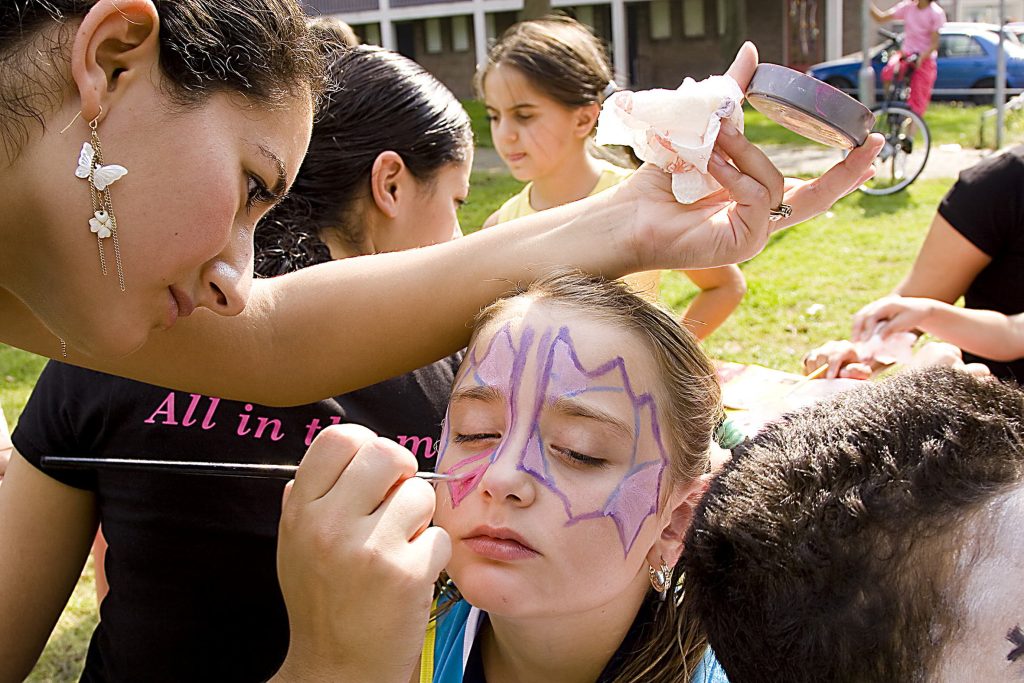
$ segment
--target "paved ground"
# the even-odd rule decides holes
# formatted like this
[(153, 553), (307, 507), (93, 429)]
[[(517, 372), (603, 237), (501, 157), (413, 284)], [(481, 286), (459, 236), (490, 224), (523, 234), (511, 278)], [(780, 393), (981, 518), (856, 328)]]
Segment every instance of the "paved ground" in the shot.
[[(803, 175), (819, 173), (825, 170), (838, 161), (841, 155), (835, 150), (822, 146), (769, 145), (764, 147), (766, 152), (780, 170), (786, 175)], [(973, 165), (986, 156), (992, 154), (992, 150), (962, 149), (955, 145), (942, 145), (932, 149), (925, 169), (921, 177), (926, 178), (956, 178), (961, 170)], [(503, 171), (505, 167), (495, 150), (488, 148), (481, 148), (476, 150), (474, 161), (474, 171)]]

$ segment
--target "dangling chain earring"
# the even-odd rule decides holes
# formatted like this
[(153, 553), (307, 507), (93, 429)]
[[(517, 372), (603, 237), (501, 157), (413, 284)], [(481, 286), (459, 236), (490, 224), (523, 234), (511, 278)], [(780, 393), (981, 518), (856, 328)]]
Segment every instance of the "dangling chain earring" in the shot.
[(663, 558), (661, 558), (660, 567), (656, 569), (653, 565), (649, 565), (650, 580), (653, 588), (658, 593), (661, 600), (665, 599), (671, 583), (671, 578), (672, 568), (665, 563)]
[(103, 241), (108, 237), (112, 238), (114, 255), (120, 290), (125, 292), (125, 284), (116, 219), (113, 212), (110, 194), (108, 187), (122, 177), (128, 172), (126, 168), (117, 164), (103, 165), (103, 153), (97, 131), (99, 118), (102, 113), (102, 107), (100, 113), (88, 124), (91, 131), (90, 141), (83, 143), (75, 173), (76, 177), (89, 181), (93, 216), (88, 221), (91, 232), (96, 233), (101, 270), (104, 276), (108, 274)]

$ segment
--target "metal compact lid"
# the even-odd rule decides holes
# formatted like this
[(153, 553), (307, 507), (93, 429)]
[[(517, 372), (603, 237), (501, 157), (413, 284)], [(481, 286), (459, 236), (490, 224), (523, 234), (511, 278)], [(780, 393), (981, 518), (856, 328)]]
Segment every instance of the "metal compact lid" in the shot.
[(850, 149), (864, 143), (875, 123), (875, 116), (858, 101), (840, 90), (803, 73), (776, 64), (761, 64), (757, 68), (746, 91), (746, 100), (757, 110), (772, 120), (804, 137), (832, 147)]

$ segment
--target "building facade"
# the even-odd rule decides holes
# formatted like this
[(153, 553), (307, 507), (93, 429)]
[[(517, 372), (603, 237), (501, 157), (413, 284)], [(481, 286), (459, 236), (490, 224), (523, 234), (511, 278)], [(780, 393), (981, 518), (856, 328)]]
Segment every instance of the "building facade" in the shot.
[[(568, 13), (589, 26), (605, 41), (612, 59), (617, 82), (635, 88), (676, 87), (685, 75), (698, 79), (722, 72), (744, 39), (756, 43), (762, 61), (785, 64), (801, 70), (814, 63), (860, 49), (860, 1), (840, 0), (603, 0), (581, 5), (578, 0), (552, 0), (552, 10)], [(477, 64), (484, 62), (488, 45), (521, 15), (524, 0), (305, 0), (311, 14), (336, 15), (350, 24), (364, 42), (394, 49), (422, 64), (462, 98), (473, 97), (472, 78)]]

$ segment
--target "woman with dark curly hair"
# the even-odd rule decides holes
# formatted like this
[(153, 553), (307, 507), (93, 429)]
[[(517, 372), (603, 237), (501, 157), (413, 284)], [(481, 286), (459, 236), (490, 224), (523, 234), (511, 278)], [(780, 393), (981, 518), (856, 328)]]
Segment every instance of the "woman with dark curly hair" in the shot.
[[(216, 481), (158, 472), (117, 475), (51, 470), (50, 504), (79, 510), (77, 523), (38, 529), (50, 548), (76, 549), (46, 563), (69, 578), (81, 572), (85, 545), (99, 521), (110, 544), (108, 554), (97, 553), (97, 587), (109, 576), (109, 592), (101, 601), (101, 621), (94, 633), (83, 676), (119, 680), (266, 680), (279, 667), (288, 647), (288, 624), (273, 562), (284, 482), (237, 478)], [(473, 137), (468, 116), (448, 89), (411, 60), (377, 47), (337, 49), (329, 66), (333, 84), (316, 118), (308, 155), (289, 195), (265, 218), (256, 231), (256, 268), (261, 275), (276, 275), (335, 258), (415, 247), (448, 240), (460, 231), (455, 209), (467, 196)], [(340, 422), (360, 424), (405, 446), (418, 457), (420, 469), (430, 469), (459, 355), (346, 395), (295, 408), (273, 408), (176, 391), (51, 361), (44, 370), (15, 432), (19, 455), (37, 466), (45, 455), (297, 464), (317, 431)], [(63, 602), (43, 596), (57, 591), (59, 584), (49, 579), (24, 588), (23, 599), (52, 607), (19, 620), (19, 637), (1, 646), (0, 679), (22, 678), (31, 667)], [(21, 561), (37, 566), (43, 560), (23, 557)]]

